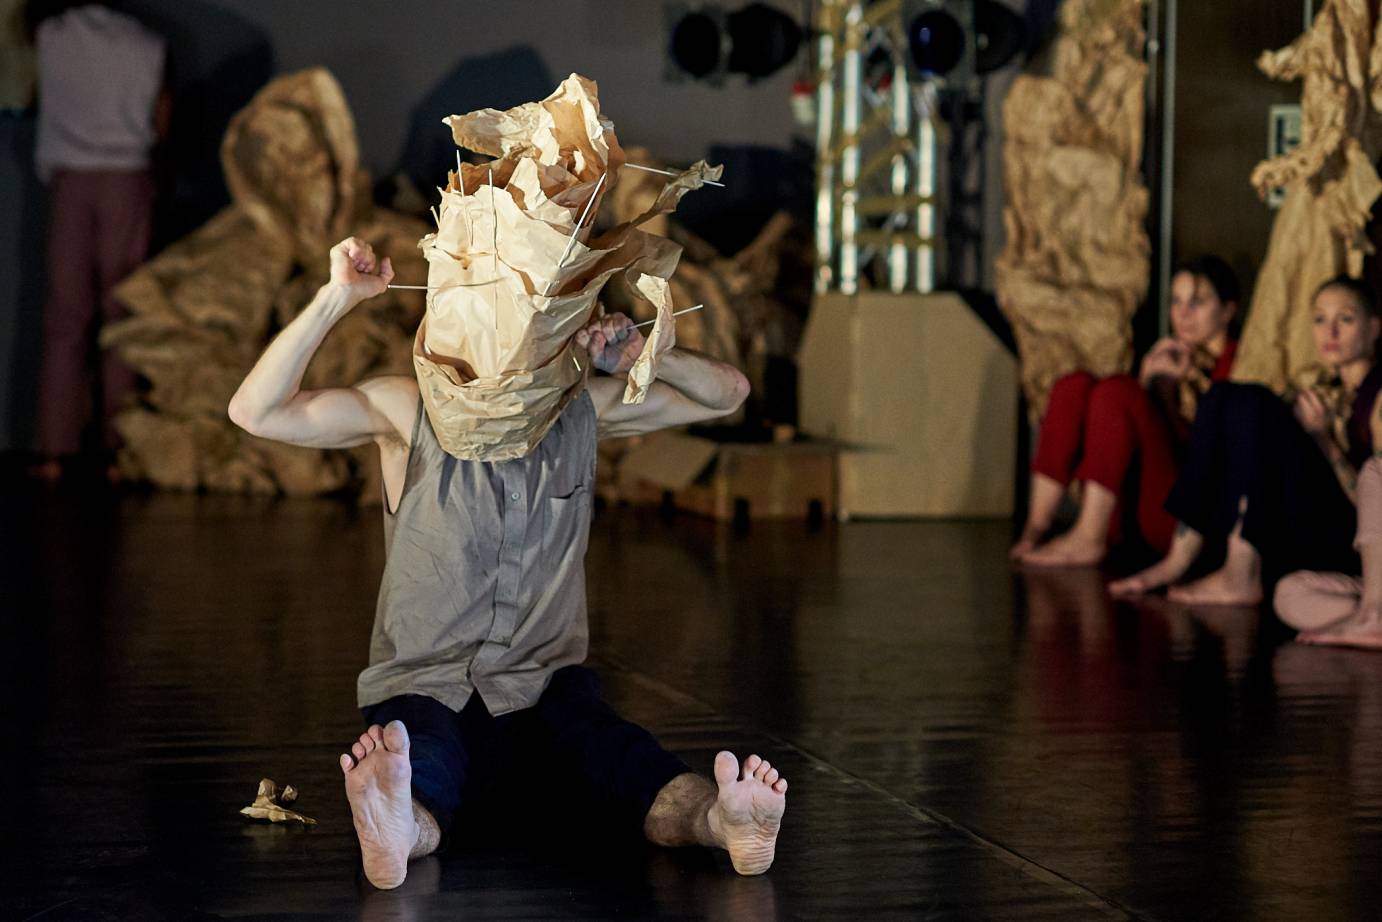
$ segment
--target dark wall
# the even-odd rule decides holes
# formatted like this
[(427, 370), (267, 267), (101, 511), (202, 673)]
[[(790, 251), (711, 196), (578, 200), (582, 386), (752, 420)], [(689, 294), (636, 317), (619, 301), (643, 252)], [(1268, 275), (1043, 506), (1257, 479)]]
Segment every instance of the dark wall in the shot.
[(1173, 260), (1209, 251), (1221, 255), (1238, 270), (1247, 292), (1265, 251), (1275, 212), (1259, 199), (1248, 180), (1252, 170), (1267, 154), (1268, 110), (1272, 104), (1300, 102), (1300, 82), (1282, 83), (1267, 79), (1254, 64), (1261, 52), (1285, 46), (1301, 34), (1304, 25), (1302, 0), (1182, 0), (1177, 4), (1174, 166), (1172, 226)]
[[(674, 162), (695, 160), (713, 143), (752, 144), (786, 147), (792, 132), (788, 104), (793, 72), (790, 67), (753, 86), (732, 80), (721, 90), (694, 83), (669, 83), (664, 79), (663, 4), (654, 0), (370, 0), (342, 3), (335, 0), (214, 0), (220, 6), (255, 24), (268, 36), (281, 71), (325, 64), (341, 81), (360, 128), (362, 151), (367, 167), (378, 176), (392, 170), (403, 148), (413, 107), (464, 59), (491, 56), (516, 47), (530, 48), (557, 80), (575, 71), (600, 82), (602, 109), (615, 121), (622, 143), (648, 146), (658, 156)], [(800, 0), (775, 0), (775, 4), (796, 16), (802, 11)], [(444, 135), (441, 117), (466, 110), (459, 107), (436, 111), (436, 129)], [(482, 85), (466, 96), (484, 97)]]

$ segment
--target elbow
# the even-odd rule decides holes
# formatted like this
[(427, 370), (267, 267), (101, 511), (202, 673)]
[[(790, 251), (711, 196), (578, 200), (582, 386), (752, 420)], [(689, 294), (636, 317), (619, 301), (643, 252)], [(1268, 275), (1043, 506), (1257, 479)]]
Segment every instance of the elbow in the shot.
[(252, 410), (247, 401), (237, 392), (228, 405), (227, 411), (230, 421), (249, 434), (256, 434), (257, 424), (257, 416)]
[(747, 378), (738, 369), (732, 369), (732, 379), (725, 395), (725, 400), (720, 407), (724, 415), (729, 415), (738, 411), (742, 406), (751, 392), (751, 387)]

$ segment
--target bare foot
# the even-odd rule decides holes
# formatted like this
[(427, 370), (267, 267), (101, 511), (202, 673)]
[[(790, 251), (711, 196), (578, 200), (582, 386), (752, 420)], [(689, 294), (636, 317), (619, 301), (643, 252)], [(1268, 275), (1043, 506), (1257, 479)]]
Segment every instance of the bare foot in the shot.
[(719, 789), (717, 799), (707, 815), (710, 830), (729, 852), (735, 870), (744, 875), (762, 874), (771, 866), (781, 819), (785, 810), (785, 794), (788, 784), (770, 764), (756, 755), (750, 755), (744, 762), (742, 776), (738, 762), (732, 753), (723, 751), (717, 754), (714, 765), (714, 776)]
[(1010, 549), (1008, 555), (1011, 560), (1018, 561), (1036, 548), (1049, 529), (1048, 527), (1035, 527), (1029, 524), (1022, 532), (1017, 541)]
[(1373, 627), (1368, 629), (1337, 631), (1317, 631), (1301, 632), (1296, 638), (1296, 642), (1309, 645), (1354, 647), (1363, 649), (1382, 650), (1382, 627)]
[(382, 729), (375, 724), (352, 745), (352, 755), (342, 754), (340, 763), (345, 776), (346, 791), (360, 845), (365, 875), (372, 884), (381, 889), (391, 889), (400, 885), (406, 877), (408, 858), (418, 836), (411, 796), (411, 767), (408, 755), (409, 737), (402, 722), (395, 720)]
[(1113, 597), (1128, 597), (1148, 594), (1171, 583), (1180, 576), (1183, 570), (1168, 559), (1164, 559), (1156, 564), (1133, 575), (1109, 584), (1108, 591)]
[(1086, 537), (1077, 530), (1072, 530), (1030, 551), (1021, 557), (1021, 563), (1026, 566), (1039, 567), (1077, 567), (1096, 566), (1103, 561), (1106, 551), (1106, 543), (1101, 540), (1092, 540)]
[(1256, 606), (1263, 600), (1263, 589), (1260, 579), (1236, 574), (1225, 567), (1197, 581), (1170, 589), (1167, 596), (1170, 600), (1182, 604), (1209, 605)]
[(1310, 645), (1355, 647), (1365, 649), (1382, 650), (1382, 605), (1366, 602), (1362, 602), (1356, 615), (1347, 619), (1343, 624), (1323, 630), (1303, 631), (1296, 636), (1297, 643)]

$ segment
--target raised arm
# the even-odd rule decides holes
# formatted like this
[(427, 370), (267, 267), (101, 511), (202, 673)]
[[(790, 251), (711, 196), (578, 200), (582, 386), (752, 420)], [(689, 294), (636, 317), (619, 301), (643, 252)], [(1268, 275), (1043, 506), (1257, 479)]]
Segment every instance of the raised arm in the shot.
[[(229, 404), (229, 416), (237, 425), (256, 436), (297, 445), (320, 448), (346, 448), (399, 433), (389, 414), (402, 391), (413, 384), (412, 379), (380, 378), (351, 387), (304, 391), (299, 388), (309, 362), (333, 326), (360, 302), (383, 292), (394, 275), (389, 259), (377, 260), (370, 245), (351, 237), (331, 249), (331, 280), (319, 290), (309, 305), (275, 338), (246, 377)], [(400, 410), (406, 415), (412, 406)]]
[(740, 371), (727, 364), (690, 350), (674, 348), (661, 357), (656, 380), (652, 384), (643, 403), (627, 405), (621, 400), (626, 385), (623, 378), (643, 348), (643, 337), (628, 318), (621, 314), (611, 314), (577, 334), (577, 345), (587, 350), (592, 363), (599, 369), (610, 372), (612, 377), (592, 379), (589, 386), (597, 413), (600, 438), (643, 434), (660, 429), (692, 424), (728, 415), (739, 409), (749, 392), (749, 383)]

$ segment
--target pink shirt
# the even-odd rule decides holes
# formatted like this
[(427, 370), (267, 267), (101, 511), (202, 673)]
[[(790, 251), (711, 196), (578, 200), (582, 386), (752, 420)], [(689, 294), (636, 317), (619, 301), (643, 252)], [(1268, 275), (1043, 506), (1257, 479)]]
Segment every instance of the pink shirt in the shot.
[(164, 76), (165, 41), (131, 17), (96, 5), (81, 7), (40, 23), (36, 36), (39, 99), (35, 161), (39, 177), (46, 182), (56, 170), (135, 170), (147, 168), (155, 138), (153, 114)]

